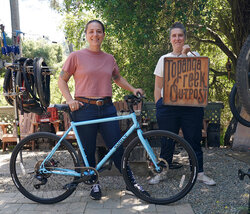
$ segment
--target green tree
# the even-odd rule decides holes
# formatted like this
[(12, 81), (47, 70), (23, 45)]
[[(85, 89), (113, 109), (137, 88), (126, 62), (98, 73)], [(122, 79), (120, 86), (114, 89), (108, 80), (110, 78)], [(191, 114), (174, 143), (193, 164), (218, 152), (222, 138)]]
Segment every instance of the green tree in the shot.
[(34, 41), (32, 40), (28, 40), (24, 42), (23, 43), (23, 57), (29, 58), (40, 57), (44, 58), (45, 62), (49, 65), (51, 66), (58, 63), (62, 61), (63, 57), (63, 50), (61, 45), (55, 44), (50, 44), (47, 42), (43, 40)]
[[(138, 1), (130, 0), (125, 1), (119, 0), (87, 0), (83, 1), (75, 0), (64, 0), (61, 8), (56, 0), (52, 0), (50, 4), (59, 11), (66, 14), (66, 20), (68, 20), (65, 25), (66, 33), (71, 42), (75, 44), (76, 49), (79, 49), (84, 27), (86, 23), (86, 10), (91, 11), (101, 18), (105, 23), (107, 27), (107, 36), (106, 41), (103, 45), (104, 49), (114, 54), (121, 68), (121, 72), (133, 83), (146, 87), (147, 95), (152, 98), (152, 91), (153, 87), (152, 74), (155, 65), (160, 55), (167, 52), (171, 49), (169, 44), (168, 33), (168, 29), (174, 21), (182, 21), (188, 28), (188, 32), (189, 42), (198, 50), (202, 52), (201, 49), (207, 46), (205, 55), (213, 55), (212, 51), (216, 50), (217, 54), (223, 57), (223, 66), (219, 67), (217, 57), (211, 59), (211, 78), (217, 80), (217, 77), (228, 75), (225, 69), (225, 64), (228, 56), (233, 65), (231, 77), (234, 79), (235, 67), (238, 54), (241, 46), (249, 32), (249, 19), (248, 12), (249, 4), (247, 0), (231, 1), (233, 0), (193, 0), (189, 1), (181, 0), (142, 0)], [(212, 81), (215, 85), (218, 81)], [(135, 74), (137, 78), (133, 78)]]
[[(75, 32), (82, 32), (87, 20), (85, 18), (86, 11), (91, 11), (98, 18), (102, 20), (107, 28), (106, 33), (106, 38), (103, 45), (104, 50), (114, 55), (118, 63), (121, 72), (131, 83), (144, 89), (149, 99), (153, 100), (154, 82), (154, 77), (153, 72), (158, 59), (162, 55), (171, 51), (169, 39), (169, 29), (173, 22), (180, 21), (184, 23), (187, 28), (188, 36), (188, 43), (201, 54), (210, 58), (210, 86), (209, 100), (213, 101), (218, 100), (223, 101), (225, 108), (222, 121), (226, 121), (230, 118), (228, 106), (228, 96), (235, 78), (235, 70), (238, 56), (242, 45), (250, 31), (250, 19), (249, 12), (250, 4), (249, 0), (192, 0), (188, 1), (184, 0), (89, 0), (82, 1), (78, 0), (64, 0), (62, 5), (57, 4), (57, 0), (51, 0), (52, 5), (59, 11), (64, 14), (78, 14), (73, 20), (84, 20), (77, 31), (68, 25), (66, 35), (74, 41)], [(232, 69), (230, 74), (230, 78), (225, 66), (228, 58), (232, 64)], [(114, 95), (116, 99), (120, 99), (125, 92), (117, 88)], [(74, 23), (71, 19), (70, 24)], [(77, 49), (81, 47), (76, 45)]]

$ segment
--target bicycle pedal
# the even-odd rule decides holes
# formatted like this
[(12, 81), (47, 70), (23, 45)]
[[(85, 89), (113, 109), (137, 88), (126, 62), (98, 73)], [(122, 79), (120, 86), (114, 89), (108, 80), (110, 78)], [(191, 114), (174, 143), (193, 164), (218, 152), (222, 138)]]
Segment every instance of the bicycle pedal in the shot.
[(76, 183), (68, 183), (70, 184), (66, 184), (63, 188), (63, 189), (70, 190), (74, 189), (78, 186), (77, 185)]

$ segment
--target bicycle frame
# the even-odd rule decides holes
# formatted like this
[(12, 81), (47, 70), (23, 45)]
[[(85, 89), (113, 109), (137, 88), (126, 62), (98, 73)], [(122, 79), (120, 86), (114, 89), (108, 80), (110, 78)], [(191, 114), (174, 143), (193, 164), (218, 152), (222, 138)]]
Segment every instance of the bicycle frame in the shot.
[[(114, 121), (131, 119), (133, 122), (133, 124), (129, 129), (112, 148), (103, 158), (97, 165), (95, 169), (98, 171), (103, 165), (111, 156), (123, 143), (130, 134), (135, 130), (137, 131), (137, 134), (142, 144), (152, 161), (155, 166), (155, 171), (160, 171), (160, 167), (158, 166), (157, 165), (157, 160), (155, 155), (152, 149), (147, 140), (144, 139), (143, 135), (143, 131), (142, 131), (138, 122), (136, 118), (136, 114), (134, 112), (127, 115), (111, 117), (107, 118), (90, 120), (88, 121), (75, 122), (71, 121), (71, 125), (58, 142), (54, 147), (47, 157), (45, 158), (40, 167), (40, 169), (41, 173), (45, 173), (65, 175), (80, 177), (82, 176), (82, 174), (70, 169), (55, 168), (53, 171), (47, 170), (45, 166), (44, 166), (46, 161), (50, 160), (60, 145), (63, 139), (65, 139), (69, 132), (73, 129), (74, 132), (76, 137), (77, 144), (80, 150), (81, 155), (83, 159), (85, 166), (85, 167), (89, 167), (89, 164), (85, 153), (79, 136), (76, 127), (79, 126), (92, 124), (99, 123)], [(85, 175), (90, 175), (94, 173), (95, 172), (92, 171), (88, 172), (84, 172)]]

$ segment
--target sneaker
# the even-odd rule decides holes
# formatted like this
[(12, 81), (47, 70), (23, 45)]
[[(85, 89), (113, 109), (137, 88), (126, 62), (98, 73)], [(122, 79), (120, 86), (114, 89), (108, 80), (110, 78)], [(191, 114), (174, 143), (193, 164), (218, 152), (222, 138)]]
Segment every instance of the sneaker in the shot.
[(91, 188), (90, 197), (91, 199), (96, 200), (100, 200), (102, 196), (102, 194), (101, 189), (99, 184), (94, 184)]
[(200, 172), (199, 174), (198, 172), (197, 180), (207, 185), (211, 186), (215, 186), (216, 184), (216, 182), (211, 178), (210, 178), (203, 173), (205, 172)]
[(147, 182), (151, 185), (157, 184), (164, 179), (164, 175), (160, 174), (158, 174), (152, 178)]
[[(148, 182), (150, 185), (158, 184), (160, 181), (164, 180), (165, 176), (165, 175), (164, 171), (163, 173), (160, 173), (151, 178)], [(183, 166), (177, 163), (175, 161), (173, 165), (173, 163), (169, 165), (169, 168), (172, 169), (177, 169)], [(162, 161), (159, 162), (159, 166), (162, 166), (160, 167), (166, 168), (166, 166), (164, 162)]]

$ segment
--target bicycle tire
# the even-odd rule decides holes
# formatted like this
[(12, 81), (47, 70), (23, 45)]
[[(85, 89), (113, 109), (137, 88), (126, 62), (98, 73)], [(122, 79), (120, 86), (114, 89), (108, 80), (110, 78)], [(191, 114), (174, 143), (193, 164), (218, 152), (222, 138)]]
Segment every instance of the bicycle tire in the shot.
[(28, 72), (27, 71), (27, 66), (32, 66), (33, 64), (33, 60), (28, 58), (29, 59), (26, 59), (22, 68), (22, 73), (20, 70), (17, 74), (16, 81), (16, 85), (18, 85), (20, 87), (24, 87), (25, 91), (24, 89), (23, 93), (19, 96), (22, 102), (21, 102), (23, 106), (23, 110), (28, 112), (32, 112), (37, 114), (40, 115), (44, 112), (44, 108), (40, 105), (40, 100), (35, 96), (36, 92), (35, 89), (34, 76), (32, 73)]
[(236, 131), (238, 121), (237, 121), (234, 116), (230, 121), (230, 122), (226, 130), (224, 137), (224, 146), (227, 146), (232, 147), (232, 145), (233, 143), (231, 138)]
[[(147, 202), (157, 204), (167, 204), (175, 202), (184, 197), (192, 188), (196, 181), (198, 170), (198, 164), (196, 156), (193, 150), (186, 140), (171, 132), (160, 130), (153, 130), (144, 133), (143, 136), (149, 143), (153, 149), (159, 163), (160, 161), (160, 146), (163, 139), (172, 140), (175, 144), (175, 148), (173, 156), (173, 163), (176, 162), (181, 166), (179, 169), (170, 169), (168, 170), (164, 181), (157, 183), (159, 184), (149, 185), (149, 179), (153, 177), (151, 176), (158, 175), (153, 173), (149, 166), (152, 166), (152, 163), (141, 143), (137, 136), (127, 147), (122, 158), (122, 173), (126, 184), (129, 190), (130, 190), (139, 198)], [(137, 185), (131, 180), (129, 170), (131, 170)], [(147, 195), (138, 189), (139, 184), (149, 195)]]
[[(240, 113), (240, 109), (242, 108), (238, 108), (237, 110), (236, 103), (236, 101), (237, 87), (235, 83), (230, 93), (229, 100), (229, 104), (231, 111), (233, 115), (236, 119), (239, 122), (243, 125), (249, 127), (250, 127), (250, 121), (248, 121), (241, 116)], [(240, 104), (241, 106), (241, 103)]]
[[(11, 75), (11, 70), (9, 69), (7, 69), (5, 73), (4, 81), (3, 83), (3, 87), (4, 93), (9, 93), (13, 92), (12, 80)], [(9, 96), (5, 96), (5, 98), (8, 104), (12, 106), (14, 105), (14, 101), (12, 100), (15, 99)]]
[(43, 59), (44, 58), (38, 57), (40, 58), (35, 58), (34, 61), (33, 65), (35, 82), (39, 98), (41, 103), (44, 107), (48, 107), (50, 103), (50, 75), (44, 75), (43, 72), (49, 69), (43, 69), (42, 66), (48, 67), (47, 66), (47, 65)]
[(23, 69), (22, 69), (24, 81), (25, 83), (25, 87), (27, 91), (30, 95), (30, 97), (37, 101), (40, 101), (36, 95), (37, 94), (35, 84), (34, 75), (34, 71), (33, 73), (29, 73), (27, 67), (28, 66), (33, 66), (33, 59), (27, 58), (25, 62), (24, 63)]
[[(3, 86), (3, 89), (4, 93), (13, 93), (14, 89), (13, 91), (12, 78), (12, 74), (10, 69), (7, 69), (6, 73), (5, 74)], [(9, 105), (14, 106), (14, 98), (15, 100), (14, 96), (5, 96), (5, 98), (8, 104), (11, 104)], [(17, 104), (18, 109), (20, 110), (24, 109), (22, 107), (22, 103), (19, 97), (20, 96), (16, 96)], [(15, 79), (17, 78), (19, 71), (17, 72), (15, 72)], [(25, 113), (29, 113), (29, 112), (24, 110)]]
[[(19, 87), (25, 87), (24, 75), (23, 72), (18, 71), (16, 77), (16, 85)], [(30, 98), (29, 93), (26, 89), (22, 94), (21, 96), (20, 94), (20, 100), (21, 98), (24, 102), (24, 100), (29, 100)]]
[[(49, 153), (52, 150), (49, 148), (42, 148), (46, 143), (52, 146), (60, 140), (60, 137), (56, 136), (55, 134), (43, 132), (38, 132), (32, 134), (20, 141), (14, 149), (11, 156), (10, 163), (10, 171), (12, 179), (18, 190), (26, 197), (33, 201), (44, 204), (50, 204), (59, 202), (67, 198), (74, 192), (75, 188), (68, 189), (64, 189), (65, 185), (73, 182), (78, 179), (78, 177), (66, 176), (62, 175), (50, 174), (42, 174), (38, 172), (39, 165)], [(77, 156), (76, 152), (72, 146), (65, 140), (63, 140), (60, 146), (47, 164), (47, 166), (52, 168), (48, 170), (53, 170), (53, 167), (62, 167), (66, 168), (73, 167), (79, 167), (79, 160)], [(40, 188), (36, 188), (38, 184), (45, 180), (48, 180), (45, 184), (40, 186)], [(32, 145), (35, 148), (30, 149)]]
[(241, 102), (247, 113), (250, 115), (250, 35), (249, 35), (246, 40), (242, 47), (237, 61), (236, 72), (236, 78), (238, 93)]

